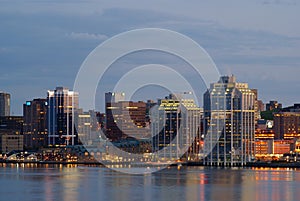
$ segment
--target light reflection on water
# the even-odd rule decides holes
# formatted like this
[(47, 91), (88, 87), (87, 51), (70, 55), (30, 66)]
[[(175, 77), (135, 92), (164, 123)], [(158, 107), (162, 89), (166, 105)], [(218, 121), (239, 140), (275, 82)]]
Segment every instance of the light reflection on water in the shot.
[(248, 201), (257, 200), (270, 200), (274, 201), (289, 200), (299, 200), (300, 196), (299, 185), (300, 187), (300, 170), (288, 169), (255, 168), (251, 169), (233, 168), (183, 167), (179, 170), (176, 168), (169, 168), (150, 175), (130, 175), (112, 171), (106, 168), (81, 166), (45, 165), (23, 164), (18, 165), (12, 164), (0, 164), (0, 200), (44, 200), (48, 201), (53, 200), (99, 200), (138, 201), (143, 200), (147, 201), (180, 200), (201, 200), (205, 201), (238, 200)]

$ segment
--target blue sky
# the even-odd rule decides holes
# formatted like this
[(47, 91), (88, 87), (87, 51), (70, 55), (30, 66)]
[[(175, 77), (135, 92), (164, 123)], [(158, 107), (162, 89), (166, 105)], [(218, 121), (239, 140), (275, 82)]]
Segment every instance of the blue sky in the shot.
[(149, 1), (96, 1), (64, 0), (58, 1), (0, 0), (0, 89), (12, 94), (12, 112), (17, 115), (22, 113), (22, 104), (27, 100), (39, 97), (46, 97), (47, 89), (53, 89), (57, 86), (65, 86), (72, 88), (77, 72), (84, 60), (92, 50), (105, 40), (119, 33), (139, 28), (155, 27), (169, 29), (183, 33), (199, 43), (211, 56), (222, 74), (236, 74), (238, 81), (248, 82), (251, 88), (259, 88), (259, 98), (265, 101), (277, 99), (285, 105), (290, 105), (296, 102), (300, 102), (299, 90), (300, 86), (299, 76), (300, 72), (300, 28), (299, 24), (300, 14), (300, 4), (295, 0), (236, 0), (220, 1), (214, 0), (206, 1), (192, 0), (188, 2), (171, 0)]

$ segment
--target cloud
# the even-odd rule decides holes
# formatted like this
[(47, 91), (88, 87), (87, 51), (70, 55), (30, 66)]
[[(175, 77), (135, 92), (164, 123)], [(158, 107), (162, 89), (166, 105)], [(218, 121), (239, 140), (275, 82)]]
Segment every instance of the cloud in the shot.
[[(0, 66), (1, 70), (0, 83), (2, 89), (14, 95), (13, 107), (17, 108), (19, 114), (21, 114), (22, 104), (26, 100), (39, 94), (44, 96), (46, 89), (52, 89), (59, 85), (63, 85), (71, 87), (81, 64), (87, 55), (104, 40), (111, 36), (133, 29), (147, 27), (156, 27), (170, 29), (184, 34), (192, 38), (205, 48), (212, 57), (223, 74), (229, 71), (237, 76), (240, 81), (248, 82), (251, 87), (258, 88), (265, 100), (278, 97), (286, 97), (286, 104), (298, 100), (300, 96), (288, 90), (293, 89), (295, 92), (300, 84), (298, 79), (300, 60), (300, 29), (298, 25), (300, 3), (294, 5), (284, 4), (284, 0), (263, 0), (247, 1), (230, 0), (225, 2), (209, 1), (199, 2), (195, 0), (188, 4), (182, 1), (151, 1), (140, 4), (135, 1), (102, 1), (100, 5), (98, 1), (65, 0), (57, 1), (23, 1), (9, 0), (1, 3), (0, 12), (1, 31), (0, 36)], [(146, 57), (137, 57), (134, 61), (138, 63)], [(119, 74), (112, 72), (110, 79)], [(278, 81), (275, 89), (273, 80)], [(286, 2), (292, 2), (297, 0), (286, 0)], [(32, 82), (40, 84), (33, 86)], [(264, 1), (270, 4), (262, 4)]]
[(75, 33), (77, 32), (71, 32), (70, 34), (66, 34), (66, 36), (72, 39), (79, 40), (98, 40), (102, 41), (107, 39), (109, 37), (103, 34), (98, 34), (83, 32)]

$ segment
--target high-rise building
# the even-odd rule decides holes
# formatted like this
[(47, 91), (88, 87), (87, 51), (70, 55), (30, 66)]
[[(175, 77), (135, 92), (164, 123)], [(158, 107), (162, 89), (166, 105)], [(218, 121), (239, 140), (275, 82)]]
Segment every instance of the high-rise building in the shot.
[(251, 160), (254, 155), (255, 116), (255, 95), (251, 89), (250, 90), (247, 83), (240, 83), (236, 82), (236, 78), (233, 76), (222, 76), (217, 83), (212, 83), (210, 87), (204, 95), (204, 128), (205, 136), (204, 151), (208, 154), (204, 162), (209, 165), (223, 165), (227, 166), (244, 165)]
[(186, 160), (196, 160), (199, 156), (200, 139), (201, 137), (200, 131), (201, 113), (201, 109), (196, 105), (192, 99), (183, 99), (171, 96), (167, 99), (159, 100), (159, 105), (156, 110), (152, 110), (151, 117), (151, 123), (152, 145), (153, 152), (156, 152), (158, 158), (155, 160), (164, 161), (174, 161), (183, 158)]
[(0, 91), (0, 116), (10, 116), (10, 94), (6, 93)]
[(178, 153), (179, 149), (179, 143), (176, 137), (180, 138), (179, 130), (179, 126), (181, 122), (181, 116), (179, 108), (180, 106), (180, 101), (172, 99), (167, 99), (163, 100), (159, 100), (159, 106), (156, 111), (152, 110), (151, 133), (153, 137), (153, 145), (152, 152), (156, 152), (160, 151), (159, 157), (157, 160), (162, 161), (174, 161), (179, 159), (183, 154)]
[(79, 109), (78, 116), (78, 126), (77, 124), (78, 132), (78, 137), (81, 143), (82, 143), (85, 145), (91, 145), (94, 139), (99, 139), (99, 136), (96, 131), (98, 131), (101, 127), (100, 123), (99, 123), (96, 115), (98, 114), (95, 111), (91, 110), (87, 112), (83, 112), (83, 110), (81, 109)]
[(147, 106), (145, 102), (141, 101), (136, 102), (130, 101), (125, 101), (125, 93), (107, 92), (109, 93), (105, 93), (105, 108), (106, 124), (105, 122), (106, 128), (106, 134), (108, 138), (114, 141), (119, 140), (123, 138), (132, 137), (138, 139), (146, 138), (150, 136), (150, 130), (147, 126), (146, 120)]
[(48, 145), (76, 145), (78, 142), (78, 138), (76, 129), (75, 124), (77, 120), (78, 100), (78, 92), (71, 91), (67, 88), (63, 87), (57, 87), (55, 90), (51, 91), (49, 89), (47, 98), (48, 106)]
[(274, 125), (275, 139), (289, 139), (300, 138), (300, 112), (279, 112), (274, 114)]
[(150, 129), (146, 127), (146, 103), (141, 101), (138, 102), (126, 101), (107, 103), (106, 108), (106, 129), (107, 135), (110, 139), (115, 140), (120, 140), (121, 138), (132, 137), (137, 139), (148, 138), (150, 134)]
[(48, 103), (46, 99), (45, 99), (39, 98), (41, 99), (35, 99), (31, 101), (26, 101), (26, 102), (23, 106), (23, 112), (24, 122), (23, 126), (24, 144), (25, 149), (36, 149), (47, 146), (48, 145), (47, 120)]

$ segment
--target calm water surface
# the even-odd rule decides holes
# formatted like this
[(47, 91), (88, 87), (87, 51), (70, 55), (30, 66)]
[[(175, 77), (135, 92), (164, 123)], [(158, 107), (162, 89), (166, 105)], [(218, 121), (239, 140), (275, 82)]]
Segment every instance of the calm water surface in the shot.
[(179, 170), (174, 167), (149, 175), (130, 175), (116, 172), (106, 168), (81, 166), (64, 166), (56, 165), (50, 166), (0, 164), (0, 200), (6, 201), (21, 200), (52, 200), (63, 200), (67, 201), (80, 200), (85, 201), (89, 200), (132, 201), (161, 201), (170, 200), (174, 201), (178, 200), (182, 201), (186, 200), (191, 201), (225, 201), (238, 200), (249, 201), (258, 200), (287, 201), (300, 200), (300, 170), (290, 169), (272, 169), (268, 168), (254, 169), (242, 169), (199, 167), (184, 167)]

